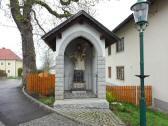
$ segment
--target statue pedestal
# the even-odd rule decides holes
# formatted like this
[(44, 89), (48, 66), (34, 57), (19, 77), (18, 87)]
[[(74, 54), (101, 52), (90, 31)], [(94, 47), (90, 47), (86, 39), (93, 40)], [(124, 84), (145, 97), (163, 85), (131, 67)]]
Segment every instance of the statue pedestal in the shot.
[(78, 90), (85, 89), (85, 83), (79, 82), (74, 82), (73, 85), (72, 89), (75, 90), (77, 90), (80, 89)]
[(72, 91), (72, 94), (75, 96), (79, 96), (77, 97), (84, 95), (86, 95), (86, 90), (81, 91), (83, 90), (79, 91)]
[(74, 82), (76, 83), (73, 83), (72, 92), (74, 95), (82, 95), (86, 94), (86, 90), (85, 83), (78, 82)]
[(72, 86), (72, 91), (77, 91), (86, 90), (86, 88), (84, 80), (84, 71), (82, 70), (74, 70), (74, 78)]

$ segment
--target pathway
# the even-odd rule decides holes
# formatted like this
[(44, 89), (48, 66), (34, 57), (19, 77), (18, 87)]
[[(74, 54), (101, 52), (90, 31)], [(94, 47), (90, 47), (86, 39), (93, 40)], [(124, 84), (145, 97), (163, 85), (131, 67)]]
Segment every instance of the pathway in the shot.
[(80, 125), (75, 122), (66, 118), (55, 113), (52, 113), (39, 107), (38, 105), (33, 103), (28, 99), (24, 96), (19, 87), (21, 82), (19, 80), (15, 80), (11, 79), (12, 80), (8, 80), (0, 81), (0, 126), (3, 126), (4, 123), (7, 126), (15, 126), (20, 124), (20, 126), (78, 126)]
[(78, 109), (74, 108), (75, 109), (71, 108), (59, 108), (61, 109), (56, 108), (54, 108), (58, 111), (64, 115), (65, 115), (70, 118), (73, 119), (77, 120), (81, 122), (85, 122), (83, 123), (93, 126), (125, 126), (125, 125), (113, 112), (108, 109), (92, 109), (94, 108), (90, 109), (86, 108), (82, 109), (83, 108)]

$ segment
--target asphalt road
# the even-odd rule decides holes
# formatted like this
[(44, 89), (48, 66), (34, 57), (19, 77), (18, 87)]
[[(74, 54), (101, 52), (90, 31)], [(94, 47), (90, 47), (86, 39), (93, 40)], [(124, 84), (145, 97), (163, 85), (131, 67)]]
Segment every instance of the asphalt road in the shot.
[(7, 126), (15, 126), (22, 123), (28, 122), (35, 119), (51, 114), (52, 113), (48, 111), (41, 108), (36, 104), (33, 103), (23, 95), (20, 88), (19, 87), (21, 82), (18, 80), (11, 79), (9, 80), (1, 80), (0, 83), (0, 121), (6, 125)]

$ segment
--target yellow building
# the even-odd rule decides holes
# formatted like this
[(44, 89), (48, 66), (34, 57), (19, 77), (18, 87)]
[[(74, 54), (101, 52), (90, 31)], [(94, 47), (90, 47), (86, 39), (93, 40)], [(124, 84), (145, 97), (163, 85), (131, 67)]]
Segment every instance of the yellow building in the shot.
[(22, 68), (22, 59), (18, 56), (12, 51), (9, 49), (4, 48), (0, 49), (0, 70), (4, 70), (6, 73), (8, 78), (9, 77), (17, 77), (18, 75), (18, 69), (21, 68)]

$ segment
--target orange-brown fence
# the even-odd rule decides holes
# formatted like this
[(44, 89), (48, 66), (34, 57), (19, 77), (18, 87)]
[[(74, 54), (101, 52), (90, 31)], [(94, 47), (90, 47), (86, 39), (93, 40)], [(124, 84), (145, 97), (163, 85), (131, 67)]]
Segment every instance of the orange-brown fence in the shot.
[[(107, 91), (112, 93), (112, 94), (116, 100), (117, 101), (126, 102), (131, 103), (135, 105), (139, 105), (140, 91), (140, 86), (107, 86), (106, 89)], [(145, 86), (146, 103), (149, 106), (153, 105), (152, 104), (152, 86)]]
[(31, 73), (27, 75), (27, 84), (26, 88), (28, 92), (28, 93), (32, 94), (36, 94), (44, 96), (52, 95), (54, 93), (55, 87), (55, 75), (53, 75), (45, 73), (41, 73), (39, 74), (35, 73)]

